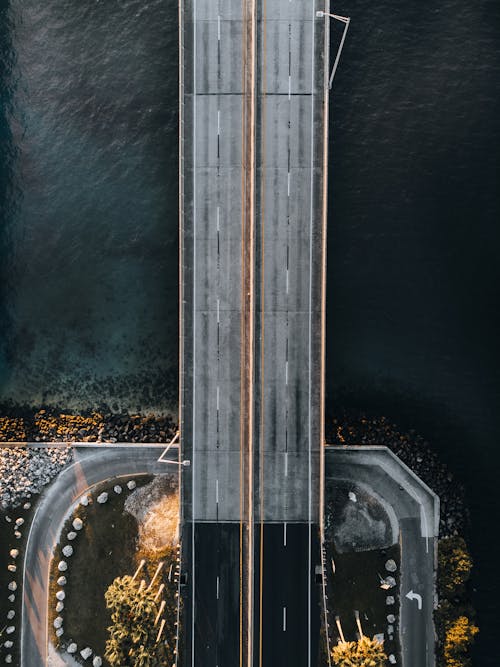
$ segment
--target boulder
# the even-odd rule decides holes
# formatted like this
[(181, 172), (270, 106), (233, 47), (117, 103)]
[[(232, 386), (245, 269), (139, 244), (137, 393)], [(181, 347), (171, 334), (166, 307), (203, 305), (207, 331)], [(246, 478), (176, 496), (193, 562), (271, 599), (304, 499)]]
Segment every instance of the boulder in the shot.
[(15, 596), (16, 595), (12, 594), (8, 596), (8, 599), (12, 604), (15, 600)]
[(73, 555), (73, 548), (71, 545), (67, 545), (63, 547), (62, 552), (65, 557), (69, 557)]
[(386, 605), (389, 606), (394, 604), (395, 603), (395, 599), (394, 596), (387, 596), (386, 599)]
[(55, 630), (57, 631), (55, 633), (57, 637), (61, 637), (62, 636), (64, 631), (62, 627), (59, 628)]
[(70, 531), (67, 535), (67, 539), (71, 541), (75, 539), (77, 535), (77, 533), (73, 531)]
[(16, 519), (15, 524), (18, 527), (24, 524), (24, 518), (20, 517)]
[(19, 550), (17, 549), (12, 549), (11, 548), (10, 553), (11, 558), (16, 559), (19, 554)]
[(6, 634), (10, 634), (14, 633), (15, 629), (15, 626), (8, 626), (6, 629)]
[(15, 581), (11, 581), (8, 585), (8, 589), (11, 591), (16, 591), (17, 589), (17, 584)]
[(121, 494), (122, 492), (122, 487), (119, 485), (115, 485), (114, 488), (114, 492), (117, 494)]
[(5, 658), (5, 662), (9, 664), (12, 663), (12, 656), (11, 654), (7, 654)]
[(390, 654), (388, 657), (390, 664), (396, 664), (396, 658), (394, 654)]
[(87, 660), (92, 655), (92, 651), (88, 646), (81, 651), (80, 650), (80, 654), (84, 660)]
[(89, 500), (88, 496), (83, 496), (80, 501), (80, 505), (86, 507), (89, 505)]
[(8, 571), (12, 572), (16, 572), (17, 568), (16, 565), (10, 564), (8, 566)]
[(102, 660), (99, 656), (95, 656), (93, 660), (93, 667), (101, 667), (102, 665)]
[(67, 580), (65, 576), (60, 576), (57, 580), (57, 584), (60, 586), (64, 586), (67, 582)]
[(73, 654), (77, 652), (77, 644), (73, 642), (72, 642), (68, 645), (67, 650), (67, 651), (69, 654)]
[(65, 599), (65, 593), (63, 590), (59, 590), (58, 592), (57, 590), (56, 596), (57, 600), (62, 601)]
[(106, 503), (108, 499), (108, 495), (106, 492), (102, 492), (97, 498), (97, 502), (100, 504), (102, 504)]
[(58, 601), (55, 608), (57, 613), (58, 613), (62, 612), (64, 608), (64, 604), (62, 601)]
[(8, 640), (4, 642), (4, 647), (8, 649), (13, 647), (13, 642), (10, 640)]
[(389, 624), (394, 624), (396, 619), (395, 615), (394, 614), (391, 614), (387, 615), (387, 620)]
[(14, 535), (16, 539), (20, 539), (22, 537), (22, 533), (18, 530), (15, 530)]
[(62, 627), (63, 622), (63, 618), (59, 616), (57, 617), (56, 617), (53, 623), (55, 629), (58, 629)]
[(11, 609), (7, 613), (7, 618), (8, 620), (12, 620), (13, 619), (15, 615), (15, 611)]
[(67, 570), (68, 566), (67, 567), (67, 563), (63, 560), (59, 562), (58, 566), (58, 570), (62, 572)]
[(397, 570), (397, 566), (395, 561), (392, 559), (390, 559), (386, 561), (385, 565), (385, 569), (389, 572), (394, 572)]
[(134, 490), (136, 487), (136, 482), (133, 480), (131, 480), (127, 482), (127, 488), (130, 490)]
[(72, 524), (74, 529), (77, 531), (81, 530), (83, 526), (83, 522), (79, 517), (75, 518)]

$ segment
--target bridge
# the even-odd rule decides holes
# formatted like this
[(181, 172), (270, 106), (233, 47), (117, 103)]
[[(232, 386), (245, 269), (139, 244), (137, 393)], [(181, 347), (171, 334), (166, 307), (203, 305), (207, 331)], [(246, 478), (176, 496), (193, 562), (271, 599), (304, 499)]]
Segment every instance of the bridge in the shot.
[(185, 664), (202, 667), (294, 665), (306, 667), (317, 663), (320, 616), (314, 570), (320, 559), (320, 528), (322, 524), (326, 205), (329, 24), (316, 15), (326, 3), (285, 0), (184, 0), (180, 2), (180, 287), (180, 416), (181, 450), (192, 466), (183, 473), (183, 542), (190, 573), (186, 599)]

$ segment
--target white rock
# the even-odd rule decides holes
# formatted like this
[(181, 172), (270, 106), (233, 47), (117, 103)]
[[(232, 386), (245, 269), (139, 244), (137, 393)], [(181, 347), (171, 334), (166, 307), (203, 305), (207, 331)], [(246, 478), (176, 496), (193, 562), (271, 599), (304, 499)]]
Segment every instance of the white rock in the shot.
[(77, 535), (77, 533), (73, 531), (70, 531), (67, 536), (67, 539), (71, 541), (75, 539)]
[(24, 519), (21, 517), (20, 517), (16, 519), (15, 524), (15, 525), (19, 527), (20, 526), (24, 524)]
[(66, 562), (62, 560), (62, 561), (59, 562), (58, 566), (58, 570), (62, 572), (62, 571), (66, 571), (68, 567)]
[(63, 547), (62, 552), (65, 557), (69, 557), (73, 555), (73, 548), (71, 545), (67, 545)]
[(395, 598), (392, 596), (387, 596), (386, 599), (386, 605), (388, 605), (389, 606), (394, 604), (395, 602)]
[(22, 537), (22, 533), (18, 530), (17, 529), (14, 533), (16, 539), (20, 539)]
[(131, 480), (127, 482), (127, 486), (129, 490), (132, 490), (136, 488), (136, 482), (133, 480)]
[(8, 640), (4, 642), (4, 647), (8, 649), (12, 647), (13, 646), (13, 642), (9, 640)]
[(351, 491), (348, 494), (349, 500), (350, 500), (355, 503), (357, 502), (357, 498), (356, 494)]
[(396, 664), (396, 656), (395, 658), (394, 654), (390, 654), (388, 657), (390, 663), (392, 664)]
[(60, 628), (58, 628), (55, 633), (57, 637), (61, 637), (62, 636), (64, 631), (62, 627)]
[(87, 647), (80, 651), (80, 654), (84, 660), (88, 659), (92, 654), (92, 650), (88, 647)]
[(58, 601), (57, 605), (56, 603), (56, 608), (55, 608), (57, 613), (58, 613), (62, 612), (64, 608), (64, 604), (62, 601)]
[(395, 577), (389, 576), (385, 579), (386, 584), (391, 588), (395, 587), (396, 586), (396, 582), (394, 578)]
[(15, 626), (9, 626), (8, 628), (7, 626), (6, 633), (8, 634), (12, 634), (15, 630)]
[(16, 549), (11, 549), (10, 551), (10, 555), (14, 560), (19, 555), (19, 551)]
[(395, 622), (396, 618), (394, 614), (391, 614), (387, 615), (387, 620), (389, 624), (393, 624)]
[(115, 485), (114, 488), (114, 492), (117, 494), (121, 494), (122, 492), (122, 487), (119, 485)]
[(27, 502), (23, 504), (23, 509), (27, 510), (31, 508), (31, 503), (29, 502)]
[(67, 648), (67, 652), (70, 654), (72, 654), (76, 653), (77, 649), (77, 644), (73, 642), (69, 644)]
[(54, 628), (58, 629), (61, 627), (62, 627), (63, 622), (63, 618), (59, 616), (55, 618), (54, 623), (53, 621)]
[(8, 571), (12, 572), (16, 572), (17, 568), (16, 565), (10, 564), (8, 566)]
[(12, 663), (12, 656), (11, 654), (7, 654), (5, 658), (5, 662), (9, 664)]
[(65, 599), (65, 593), (63, 590), (59, 590), (58, 592), (57, 590), (56, 596), (57, 600), (62, 601)]
[(393, 635), (394, 633), (394, 626), (391, 624), (389, 624), (387, 628), (388, 633), (389, 635)]
[(60, 586), (64, 586), (67, 582), (67, 580), (65, 576), (60, 576), (57, 580), (57, 584)]
[(7, 516), (6, 515), (5, 520), (9, 523), (11, 523), (12, 520), (11, 517)]
[(15, 611), (11, 609), (12, 610), (9, 610), (7, 614), (7, 618), (8, 620), (12, 620), (13, 619), (15, 615)]
[(15, 600), (15, 596), (16, 595), (12, 594), (8, 596), (8, 599), (12, 604)]
[(397, 570), (397, 566), (395, 561), (392, 559), (390, 559), (386, 561), (385, 565), (385, 569), (389, 572), (394, 572)]
[(108, 494), (106, 492), (102, 492), (97, 498), (97, 502), (100, 504), (103, 504), (107, 502), (108, 498)]
[(102, 660), (99, 656), (95, 656), (93, 660), (93, 667), (101, 667), (102, 665)]
[(77, 531), (81, 530), (83, 526), (83, 522), (79, 517), (75, 518), (72, 524), (74, 529)]
[(86, 507), (89, 505), (89, 500), (88, 496), (83, 496), (80, 501), (80, 505)]
[(8, 589), (11, 591), (16, 591), (17, 589), (17, 584), (15, 581), (11, 581), (8, 585)]
[(384, 634), (382, 633), (378, 633), (374, 635), (374, 640), (378, 641), (381, 645), (382, 644), (384, 643)]

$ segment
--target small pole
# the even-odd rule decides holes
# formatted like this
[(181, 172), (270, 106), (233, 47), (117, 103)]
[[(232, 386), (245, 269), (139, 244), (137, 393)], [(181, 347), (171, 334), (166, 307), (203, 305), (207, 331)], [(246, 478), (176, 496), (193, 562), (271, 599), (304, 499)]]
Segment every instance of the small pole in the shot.
[(139, 587), (139, 592), (141, 592), (145, 587), (146, 583), (144, 579), (142, 579)]
[(145, 564), (146, 560), (142, 559), (134, 575), (133, 576), (132, 581), (135, 581), (136, 578), (142, 568)]
[(346, 643), (346, 641), (343, 632), (339, 616), (336, 616), (335, 619), (337, 627), (342, 643)]
[(360, 620), (360, 615), (358, 610), (355, 610), (354, 613), (358, 630), (360, 637), (360, 639), (364, 636)]
[(161, 561), (158, 566), (156, 571), (147, 590), (150, 590), (152, 587), (158, 575), (163, 567), (164, 563), (164, 561)]
[(165, 600), (162, 600), (159, 610), (154, 623), (154, 626), (156, 626), (161, 615), (164, 609), (166, 604)]
[(159, 631), (156, 640), (156, 644), (159, 641), (165, 625), (165, 619), (162, 619)]
[(162, 592), (165, 587), (165, 584), (162, 583), (159, 588), (157, 593), (155, 596), (154, 601), (156, 602), (157, 600), (160, 596)]

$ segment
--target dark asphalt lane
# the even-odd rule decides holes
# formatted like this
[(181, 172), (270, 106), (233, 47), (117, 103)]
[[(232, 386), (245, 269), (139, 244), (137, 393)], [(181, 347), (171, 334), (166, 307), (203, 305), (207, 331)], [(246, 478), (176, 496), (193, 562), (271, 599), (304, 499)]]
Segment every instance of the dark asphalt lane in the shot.
[[(240, 652), (240, 523), (197, 523), (195, 529), (195, 569), (184, 601), (186, 633), (185, 659), (182, 664), (199, 667), (238, 667)], [(191, 642), (192, 604), (192, 588), (193, 580), (195, 597), (194, 618), (194, 662)], [(184, 534), (184, 544), (191, 544), (191, 525), (187, 525)]]
[[(307, 524), (286, 524), (278, 523), (263, 525), (263, 566), (262, 589), (260, 585), (261, 550), (260, 525), (256, 525), (256, 536), (254, 570), (255, 574), (254, 659), (254, 667), (306, 667), (317, 664), (320, 620), (319, 588), (314, 579), (314, 566), (320, 562), (318, 531), (316, 525), (311, 528), (311, 562), (309, 566), (309, 528)], [(262, 602), (262, 623), (260, 621), (261, 598)], [(262, 625), (262, 639), (259, 631)]]

